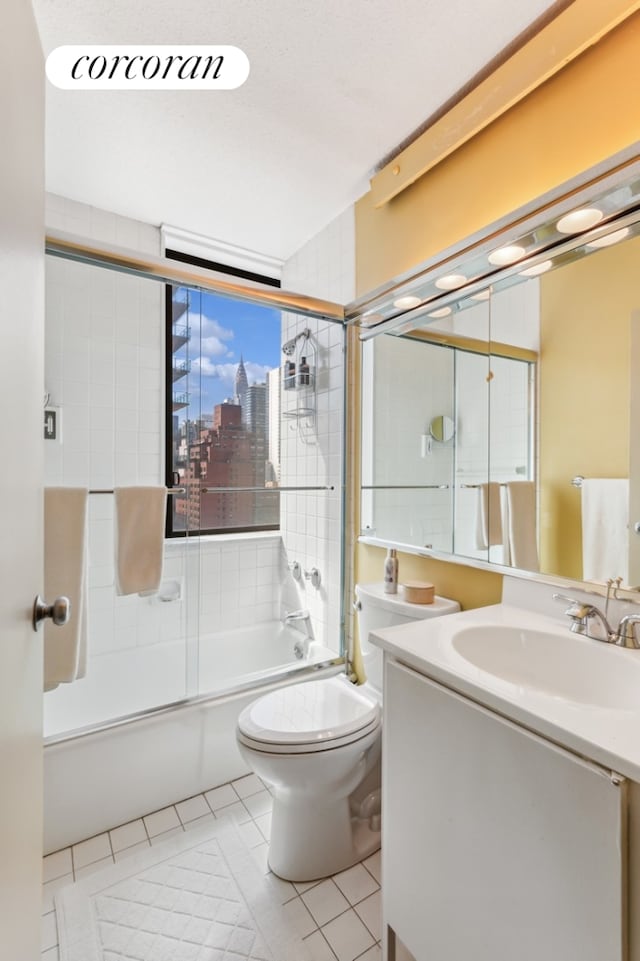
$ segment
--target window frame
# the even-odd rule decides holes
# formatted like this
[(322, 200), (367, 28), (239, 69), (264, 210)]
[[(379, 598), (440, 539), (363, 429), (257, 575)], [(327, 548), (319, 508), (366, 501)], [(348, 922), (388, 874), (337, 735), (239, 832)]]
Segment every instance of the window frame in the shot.
[[(174, 287), (187, 285), (165, 284), (165, 395), (164, 399), (165, 417), (165, 477), (166, 485), (169, 490), (174, 487), (176, 472), (173, 467), (173, 353), (170, 348), (173, 331), (173, 315), (172, 308)], [(234, 267), (173, 249), (167, 248), (164, 253), (167, 258), (266, 286), (281, 288), (281, 279), (267, 276), (246, 269)], [(165, 523), (165, 538), (170, 539), (185, 537), (218, 536), (229, 536), (252, 533), (278, 532), (281, 525), (255, 525), (242, 527), (206, 528), (175, 530), (173, 526), (173, 510), (172, 497), (169, 495)], [(225, 296), (216, 294), (209, 292), (211, 296)]]

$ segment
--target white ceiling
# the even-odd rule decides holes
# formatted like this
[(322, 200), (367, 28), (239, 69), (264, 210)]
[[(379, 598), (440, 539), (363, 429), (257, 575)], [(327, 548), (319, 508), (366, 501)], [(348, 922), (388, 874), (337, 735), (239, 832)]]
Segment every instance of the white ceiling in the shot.
[(372, 168), (553, 3), (544, 0), (338, 0), (33, 0), (45, 55), (59, 45), (71, 43), (205, 43), (237, 45), (248, 55), (251, 66), (249, 80), (236, 91), (194, 92), (68, 92), (47, 85), (47, 190), (154, 224), (166, 223), (282, 259), (286, 258), (366, 191)]

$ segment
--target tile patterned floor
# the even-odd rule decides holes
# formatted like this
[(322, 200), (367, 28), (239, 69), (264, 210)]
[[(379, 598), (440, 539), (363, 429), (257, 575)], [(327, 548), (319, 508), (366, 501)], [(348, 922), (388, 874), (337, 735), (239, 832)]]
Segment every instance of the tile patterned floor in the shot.
[(302, 884), (293, 884), (280, 880), (268, 870), (267, 860), (272, 800), (262, 781), (253, 773), (235, 781), (181, 802), (47, 856), (43, 863), (42, 961), (59, 961), (57, 929), (53, 898), (58, 889), (90, 873), (172, 836), (203, 824), (217, 816), (231, 816), (260, 867), (279, 893), (293, 931), (304, 938), (312, 958), (319, 961), (381, 961), (380, 852), (329, 879)]

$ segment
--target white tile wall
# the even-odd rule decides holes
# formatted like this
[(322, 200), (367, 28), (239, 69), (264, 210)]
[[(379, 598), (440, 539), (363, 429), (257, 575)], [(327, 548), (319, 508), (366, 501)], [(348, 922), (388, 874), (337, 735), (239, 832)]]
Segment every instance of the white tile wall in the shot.
[[(298, 561), (304, 570), (319, 569), (322, 577), (321, 588), (315, 589), (305, 578), (299, 584), (288, 578), (283, 595), (284, 606), (309, 608), (315, 637), (327, 647), (337, 651), (339, 640), (341, 593), (342, 469), (344, 382), (344, 349), (343, 330), (338, 325), (282, 313), (283, 343), (307, 327), (312, 331), (312, 340), (317, 352), (317, 391), (283, 391), (283, 411), (308, 405), (316, 407), (314, 416), (286, 421), (281, 438), (281, 482), (283, 486), (334, 486), (331, 492), (286, 493), (281, 495), (281, 530), (288, 564)], [(349, 208), (285, 263), (282, 276), (282, 287), (346, 304), (355, 297), (355, 230), (353, 208)]]
[(399, 338), (388, 335), (367, 342), (365, 349), (370, 355), (366, 363), (368, 374), (375, 386), (372, 396), (370, 417), (363, 418), (370, 436), (366, 446), (371, 455), (363, 476), (369, 485), (449, 485), (448, 490), (394, 490), (370, 492), (364, 499), (360, 526), (372, 528), (376, 537), (432, 546), (436, 550), (450, 551), (452, 542), (452, 485), (454, 442), (432, 443), (430, 453), (422, 454), (422, 436), (427, 434), (432, 417), (444, 415), (454, 418), (453, 352), (446, 348)]
[[(279, 535), (247, 535), (166, 542), (163, 580), (179, 583), (181, 598), (166, 604), (154, 598), (116, 597), (114, 580), (113, 499), (109, 494), (90, 497), (89, 555), (89, 669), (86, 680), (48, 693), (45, 699), (46, 733), (53, 733), (160, 704), (197, 691), (197, 636), (277, 618), (291, 602), (292, 582)], [(115, 485), (164, 484), (164, 287), (154, 282), (48, 257), (47, 261), (46, 386), (52, 404), (61, 410), (62, 442), (45, 442), (46, 484), (112, 489)], [(335, 333), (325, 324), (318, 336), (322, 344), (322, 413), (313, 445), (289, 444), (290, 474), (307, 477), (312, 467), (337, 476), (341, 442), (341, 417), (329, 409), (329, 396), (338, 409), (340, 402), (342, 359)], [(54, 195), (47, 195), (47, 227), (157, 255), (160, 251), (160, 229)], [(321, 598), (322, 622), (337, 648), (338, 622), (335, 604), (330, 618), (323, 607), (329, 588), (338, 598), (339, 568), (327, 545), (339, 543), (339, 493), (330, 500), (325, 498), (301, 508), (306, 527), (288, 515), (298, 534), (313, 536), (313, 545), (297, 545), (300, 562), (322, 568), (325, 584), (308, 605)], [(340, 238), (348, 246), (349, 231), (337, 224), (331, 227), (330, 240), (309, 244), (314, 266), (304, 251), (292, 260), (318, 283), (321, 274), (344, 278), (348, 268), (334, 269), (321, 254), (324, 249), (340, 260)]]

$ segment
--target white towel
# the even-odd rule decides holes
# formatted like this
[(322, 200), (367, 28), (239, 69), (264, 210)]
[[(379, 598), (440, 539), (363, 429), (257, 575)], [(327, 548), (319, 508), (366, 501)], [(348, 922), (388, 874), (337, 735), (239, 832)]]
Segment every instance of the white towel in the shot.
[(44, 691), (52, 690), (62, 683), (70, 683), (86, 674), (87, 642), (87, 490), (79, 488), (47, 488), (44, 495), (44, 539), (45, 569), (44, 586), (46, 602), (51, 603), (57, 596), (67, 596), (70, 602), (70, 619), (66, 625), (56, 626), (47, 619), (44, 629)]
[(534, 481), (517, 481), (504, 484), (503, 510), (504, 540), (504, 563), (523, 570), (539, 571), (536, 524), (536, 493)]
[(628, 523), (629, 483), (627, 478), (600, 479), (595, 478), (582, 480), (582, 533), (583, 579), (603, 582), (621, 575), (624, 584), (628, 583), (628, 562), (629, 544)]
[(477, 489), (476, 518), (476, 548), (481, 549), (486, 549), (491, 546), (502, 543), (503, 539), (500, 500), (500, 485), (494, 482), (486, 484), (479, 484)]
[(165, 487), (139, 487), (115, 488), (116, 524), (116, 590), (119, 595), (156, 593), (160, 584), (162, 575), (165, 519), (167, 494)]

